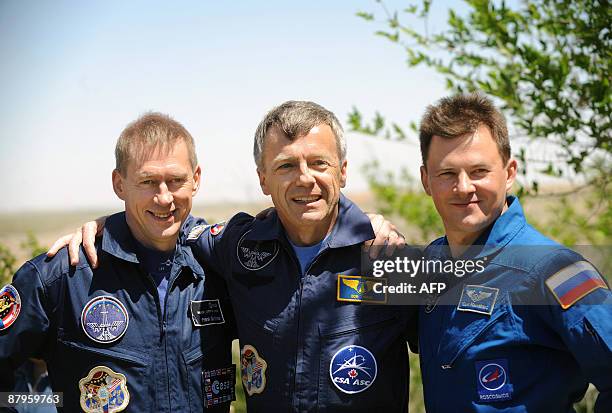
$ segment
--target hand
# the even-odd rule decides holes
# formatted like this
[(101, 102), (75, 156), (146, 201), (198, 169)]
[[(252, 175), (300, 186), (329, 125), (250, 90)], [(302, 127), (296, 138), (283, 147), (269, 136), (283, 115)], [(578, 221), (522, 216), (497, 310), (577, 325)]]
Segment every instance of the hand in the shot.
[(74, 233), (65, 235), (55, 241), (46, 254), (49, 258), (55, 256), (58, 251), (68, 244), (68, 249), (70, 265), (75, 266), (79, 263), (79, 247), (82, 242), (87, 257), (89, 260), (92, 268), (97, 268), (98, 264), (97, 253), (95, 247), (95, 237), (101, 235), (107, 217), (103, 216), (93, 221), (86, 222), (81, 228), (76, 229)]
[(382, 215), (368, 213), (366, 214), (370, 220), (376, 236), (374, 240), (364, 242), (363, 250), (368, 253), (371, 260), (378, 257), (384, 246), (385, 256), (392, 256), (396, 249), (403, 249), (406, 244), (405, 238), (392, 223), (385, 219)]

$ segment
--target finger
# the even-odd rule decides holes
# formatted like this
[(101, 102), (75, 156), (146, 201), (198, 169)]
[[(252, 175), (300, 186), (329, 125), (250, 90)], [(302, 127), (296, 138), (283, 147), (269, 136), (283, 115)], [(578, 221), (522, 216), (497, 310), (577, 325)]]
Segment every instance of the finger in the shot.
[(397, 249), (400, 250), (404, 249), (406, 246), (406, 240), (404, 236), (400, 233), (398, 233), (399, 237), (399, 242), (397, 246)]
[(46, 254), (50, 258), (55, 256), (59, 250), (63, 248), (64, 246), (68, 245), (73, 235), (74, 234), (66, 234), (55, 241), (51, 247), (49, 249)]
[(95, 246), (95, 239), (97, 231), (97, 222), (93, 221), (94, 222), (89, 222), (83, 225), (82, 229), (83, 243), (83, 247), (88, 258), (92, 268), (97, 268), (98, 265), (97, 254)]
[(377, 234), (380, 230), (382, 226), (385, 221), (383, 216), (379, 214), (373, 214), (369, 213), (365, 215), (367, 215), (371, 222), (371, 225), (373, 229), (375, 234)]
[(392, 231), (389, 235), (388, 242), (387, 240), (387, 245), (384, 252), (385, 256), (389, 257), (393, 255), (399, 243), (399, 235), (396, 231)]
[(79, 248), (82, 241), (82, 232), (80, 228), (75, 231), (69, 244), (68, 249), (70, 260), (70, 264), (75, 267), (79, 262)]

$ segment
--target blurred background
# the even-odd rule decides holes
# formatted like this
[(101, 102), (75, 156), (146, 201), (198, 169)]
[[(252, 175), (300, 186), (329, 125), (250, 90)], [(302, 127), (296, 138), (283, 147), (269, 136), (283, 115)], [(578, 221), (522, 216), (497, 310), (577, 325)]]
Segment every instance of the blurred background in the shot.
[[(215, 223), (239, 211), (256, 212), (270, 204), (260, 191), (252, 158), (252, 138), (256, 125), (268, 110), (286, 100), (312, 100), (333, 111), (344, 125), (348, 143), (348, 182), (345, 193), (368, 211), (380, 211), (393, 220), (412, 243), (422, 245), (443, 233), (433, 205), (418, 183), (420, 160), (416, 128), (425, 106), (452, 92), (480, 89), (494, 98), (508, 117), (514, 154), (522, 165), (517, 191), (531, 221), (546, 234), (566, 244), (610, 247), (612, 215), (609, 193), (611, 158), (610, 114), (611, 12), (606, 2), (590, 1), (384, 1), (235, 2), (89, 1), (4, 1), (0, 2), (0, 175), (6, 177), (0, 209), (0, 280), (4, 285), (26, 259), (41, 252), (56, 238), (92, 218), (123, 209), (111, 188), (115, 141), (126, 124), (148, 110), (166, 112), (185, 125), (195, 138), (204, 182), (194, 204), (194, 213)], [(411, 412), (423, 411), (417, 357), (412, 358)], [(577, 408), (581, 412), (592, 411), (593, 389)], [(244, 396), (240, 393), (234, 409), (244, 411)], [(609, 269), (609, 255), (602, 265)]]

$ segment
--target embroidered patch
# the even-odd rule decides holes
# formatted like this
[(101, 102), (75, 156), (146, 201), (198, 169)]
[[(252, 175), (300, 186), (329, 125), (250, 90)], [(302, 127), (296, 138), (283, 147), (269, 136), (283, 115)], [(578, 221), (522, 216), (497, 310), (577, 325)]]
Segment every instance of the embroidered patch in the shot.
[(337, 301), (356, 302), (383, 303), (387, 303), (387, 294), (383, 292), (378, 293), (374, 291), (374, 285), (377, 284), (387, 285), (387, 279), (371, 277), (347, 275), (338, 274), (337, 291)]
[(21, 301), (19, 293), (11, 284), (6, 284), (0, 291), (0, 331), (7, 329), (14, 323), (19, 315), (21, 307)]
[(223, 230), (225, 226), (225, 220), (224, 222), (218, 223), (210, 227), (210, 234), (214, 236), (215, 236), (221, 233)]
[(267, 367), (267, 363), (258, 353), (254, 347), (250, 345), (244, 345), (241, 351), (241, 370), (242, 382), (245, 390), (250, 397), (254, 394), (261, 393), (265, 390), (266, 380), (265, 374)]
[(596, 269), (589, 263), (585, 261), (579, 261), (568, 266), (562, 269), (547, 279), (546, 284), (563, 309), (567, 309), (579, 300), (595, 290), (601, 288), (608, 289), (608, 286)]
[(251, 231), (247, 231), (241, 238), (238, 243), (236, 252), (238, 260), (245, 269), (253, 271), (259, 270), (263, 268), (273, 261), (278, 254), (279, 250), (278, 242), (274, 240), (265, 241), (245, 240), (245, 236)]
[(199, 237), (210, 225), (205, 224), (201, 224), (193, 227), (189, 233), (186, 240), (195, 240), (199, 238)]
[(206, 408), (216, 405), (235, 400), (235, 382), (236, 366), (232, 365), (229, 367), (210, 370), (206, 370), (202, 372), (205, 401)]
[(344, 393), (353, 394), (363, 392), (373, 384), (377, 376), (377, 363), (375, 358), (369, 350), (361, 346), (352, 345), (343, 347), (335, 353), (330, 362), (330, 377), (335, 387)]
[(474, 312), (489, 315), (491, 315), (500, 289), (477, 285), (464, 285), (457, 309), (459, 311), (463, 311)]
[(82, 329), (89, 338), (96, 342), (105, 344), (114, 342), (120, 339), (126, 332), (129, 322), (129, 316), (127, 311), (123, 304), (117, 299), (111, 296), (98, 296), (89, 301), (82, 310), (81, 317), (81, 321)]
[(491, 402), (511, 400), (513, 392), (513, 387), (510, 381), (507, 359), (498, 359), (496, 360), (489, 360), (476, 362), (477, 382), (479, 400), (482, 402)]
[(216, 324), (221, 324), (225, 323), (219, 299), (209, 299), (211, 300), (191, 301), (190, 304), (191, 318), (194, 326), (199, 327)]
[(116, 372), (105, 366), (97, 366), (92, 368), (86, 377), (79, 380), (80, 400), (81, 407), (85, 413), (97, 413), (102, 412), (107, 413), (119, 412), (123, 410), (128, 406), (130, 399), (130, 395), (127, 386), (127, 380), (125, 375)]

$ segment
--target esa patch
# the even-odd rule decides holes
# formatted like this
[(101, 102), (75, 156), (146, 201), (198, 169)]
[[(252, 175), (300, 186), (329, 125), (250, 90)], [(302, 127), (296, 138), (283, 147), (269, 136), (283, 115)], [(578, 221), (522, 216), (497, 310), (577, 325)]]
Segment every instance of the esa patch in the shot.
[(236, 368), (234, 364), (229, 367), (202, 371), (204, 395), (204, 404), (208, 407), (217, 405), (235, 400), (235, 382)]
[(330, 362), (329, 370), (331, 379), (335, 387), (344, 393), (353, 394), (363, 392), (373, 384), (377, 376), (377, 363), (375, 358), (369, 350), (361, 346), (352, 345), (343, 347), (335, 353)]
[(16, 320), (19, 315), (21, 307), (21, 300), (18, 291), (10, 284), (6, 284), (0, 291), (0, 331), (4, 330), (11, 326)]
[(190, 301), (190, 308), (192, 321), (195, 327), (201, 327), (209, 325), (226, 323), (225, 322), (219, 299), (209, 299), (211, 300)]
[(199, 236), (211, 225), (202, 224), (201, 225), (197, 225), (192, 228), (188, 235), (186, 240), (195, 240), (199, 238)]
[(264, 241), (248, 240), (244, 237), (251, 231), (247, 231), (241, 238), (238, 243), (236, 251), (238, 261), (246, 270), (256, 271), (265, 267), (275, 259), (279, 251), (279, 243), (275, 240), (266, 240)]
[(464, 285), (457, 309), (459, 311), (463, 311), (479, 313), (489, 315), (491, 315), (500, 289), (477, 285)]
[(82, 329), (89, 338), (96, 342), (106, 344), (114, 342), (120, 339), (126, 331), (129, 323), (129, 316), (127, 311), (123, 304), (117, 299), (111, 296), (98, 296), (89, 301), (82, 310), (81, 317), (81, 321)]
[(263, 392), (266, 385), (266, 378), (265, 374), (267, 367), (266, 361), (261, 357), (253, 346), (249, 345), (244, 345), (241, 350), (241, 372), (242, 382), (245, 390), (249, 396)]
[(210, 234), (213, 236), (215, 236), (221, 233), (223, 230), (225, 226), (225, 221), (220, 223), (215, 224), (210, 227)]
[(579, 300), (598, 288), (608, 289), (609, 288), (599, 273), (591, 264), (585, 261), (579, 261), (568, 266), (562, 269), (547, 279), (546, 284), (563, 309), (567, 309)]
[(387, 280), (383, 278), (347, 275), (338, 274), (337, 289), (337, 301), (376, 303), (386, 303), (387, 299), (387, 295), (383, 292), (377, 293), (373, 290), (376, 283), (386, 285)]
[(107, 413), (119, 412), (125, 409), (129, 405), (130, 395), (127, 386), (127, 380), (125, 375), (116, 372), (105, 366), (97, 366), (92, 368), (86, 377), (79, 380), (80, 404), (84, 412), (89, 413), (97, 413), (102, 412)]
[(484, 402), (491, 402), (511, 400), (513, 392), (513, 387), (510, 381), (507, 359), (498, 359), (496, 360), (489, 360), (476, 362), (477, 384), (479, 401)]

